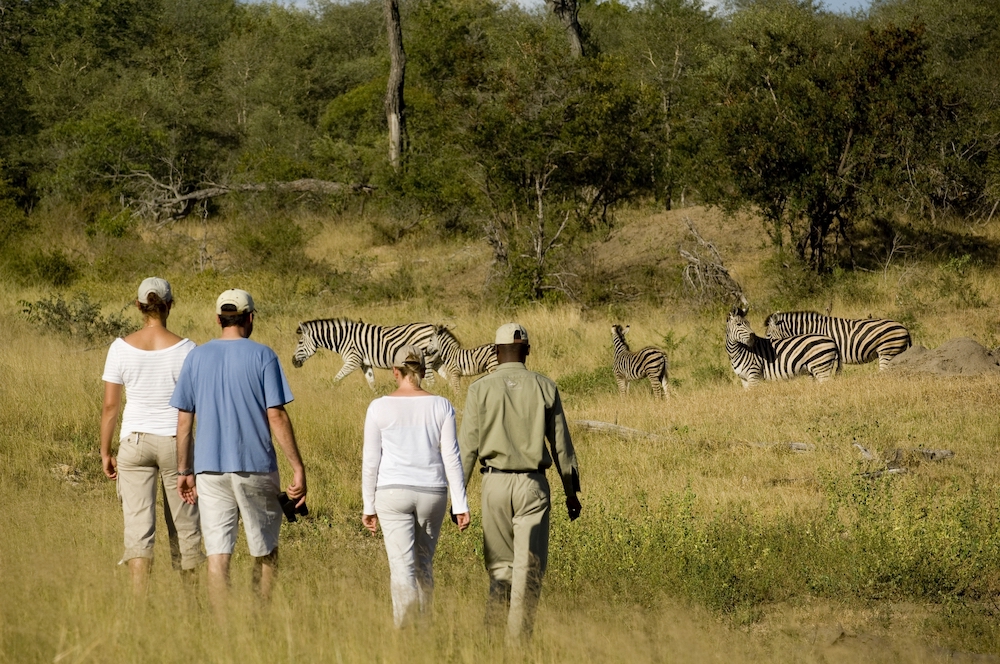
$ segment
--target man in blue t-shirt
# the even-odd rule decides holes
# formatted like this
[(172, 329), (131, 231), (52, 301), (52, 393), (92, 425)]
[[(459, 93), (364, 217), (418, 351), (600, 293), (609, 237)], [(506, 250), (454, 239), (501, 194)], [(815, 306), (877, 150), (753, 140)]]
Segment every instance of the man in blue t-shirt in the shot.
[[(272, 442), (272, 433), (293, 469), (294, 477), (286, 493), (299, 506), (304, 505), (307, 488), (305, 472), (289, 417), (284, 407), (293, 397), (275, 353), (270, 348), (249, 339), (253, 331), (254, 303), (249, 293), (234, 288), (219, 295), (216, 306), (217, 320), (221, 327), (220, 337), (192, 350), (184, 362), (170, 405), (179, 410), (177, 436), (178, 492), (187, 503), (199, 505), (202, 531), (208, 560), (208, 583), (210, 599), (217, 610), (222, 608), (228, 589), (230, 559), (235, 546), (240, 516), (254, 563), (252, 581), (261, 599), (269, 599), (276, 574), (278, 537), (283, 513), (277, 497), (280, 489), (276, 454)], [(197, 421), (192, 460), (192, 430), (195, 417)]]

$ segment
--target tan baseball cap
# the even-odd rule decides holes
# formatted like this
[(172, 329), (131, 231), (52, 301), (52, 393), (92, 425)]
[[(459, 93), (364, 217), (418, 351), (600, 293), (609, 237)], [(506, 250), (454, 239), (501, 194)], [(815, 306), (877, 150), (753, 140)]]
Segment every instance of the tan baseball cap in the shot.
[[(224, 292), (218, 297), (216, 305), (216, 313), (220, 315), (224, 314), (240, 314), (254, 312), (254, 303), (252, 297), (248, 292), (238, 289), (231, 289)], [(225, 311), (222, 308), (227, 305), (235, 306), (235, 310)]]
[(393, 367), (401, 368), (405, 365), (418, 365), (420, 369), (424, 369), (424, 354), (419, 348), (413, 345), (407, 345), (398, 349), (394, 355), (393, 362)]
[(155, 293), (163, 302), (167, 303), (172, 301), (172, 294), (170, 284), (164, 279), (157, 277), (150, 277), (143, 280), (139, 286), (137, 293), (137, 298), (140, 303), (144, 304), (148, 304), (148, 296)]
[(495, 344), (506, 345), (518, 343), (528, 344), (528, 334), (525, 328), (517, 323), (507, 323), (496, 330)]

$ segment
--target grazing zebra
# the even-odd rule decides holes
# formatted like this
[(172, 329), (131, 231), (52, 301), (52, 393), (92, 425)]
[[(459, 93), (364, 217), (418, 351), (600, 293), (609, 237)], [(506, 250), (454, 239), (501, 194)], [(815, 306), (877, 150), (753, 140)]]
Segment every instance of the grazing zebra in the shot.
[(781, 380), (808, 373), (818, 382), (824, 382), (841, 369), (840, 356), (835, 342), (828, 337), (817, 335), (798, 335), (775, 341), (754, 334), (746, 318), (746, 311), (734, 306), (727, 319), (726, 334), (726, 348), (734, 371), (747, 389), (764, 380)]
[[(417, 323), (395, 326), (381, 326), (343, 318), (310, 320), (299, 324), (296, 332), (300, 335), (292, 362), (294, 367), (299, 367), (321, 347), (340, 354), (345, 363), (333, 379), (336, 383), (358, 368), (362, 368), (370, 388), (374, 391), (375, 387), (373, 368), (391, 369), (393, 356), (398, 349), (406, 345), (414, 345), (426, 351), (435, 330), (433, 324)], [(426, 372), (426, 381), (433, 384), (433, 372)]]
[(799, 311), (800, 312), (773, 313), (766, 319), (767, 337), (773, 341), (795, 335), (808, 334), (818, 334), (832, 338), (837, 345), (843, 362), (849, 364), (863, 364), (878, 358), (880, 370), (884, 370), (891, 359), (911, 346), (911, 339), (907, 328), (895, 321), (884, 319), (848, 319), (825, 316), (817, 312)]
[(647, 347), (635, 352), (631, 352), (625, 338), (631, 326), (623, 328), (617, 324), (612, 326), (612, 334), (614, 350), (613, 370), (620, 394), (625, 394), (628, 390), (629, 382), (645, 377), (649, 379), (655, 397), (664, 399), (667, 395), (668, 361), (663, 351), (654, 347)]
[(457, 393), (460, 388), (460, 377), (477, 375), (495, 370), (498, 364), (495, 344), (488, 344), (468, 349), (461, 348), (460, 343), (448, 328), (438, 325), (427, 349), (428, 354), (433, 358), (431, 366), (446, 379)]

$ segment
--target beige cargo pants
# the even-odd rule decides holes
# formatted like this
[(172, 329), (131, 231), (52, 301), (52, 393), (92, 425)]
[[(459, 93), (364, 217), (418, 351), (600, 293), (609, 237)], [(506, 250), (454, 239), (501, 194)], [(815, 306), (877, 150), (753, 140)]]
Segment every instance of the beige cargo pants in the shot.
[(550, 489), (544, 473), (488, 473), (483, 476), (482, 489), (482, 515), (485, 564), (491, 580), (489, 605), (487, 613), (487, 622), (502, 621), (502, 611), (507, 608), (507, 634), (512, 639), (530, 637), (547, 561), (550, 506)]

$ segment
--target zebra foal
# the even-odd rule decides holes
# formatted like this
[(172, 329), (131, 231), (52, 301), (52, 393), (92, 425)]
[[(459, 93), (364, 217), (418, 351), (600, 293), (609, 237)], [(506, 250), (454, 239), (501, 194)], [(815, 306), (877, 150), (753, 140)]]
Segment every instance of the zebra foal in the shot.
[(749, 389), (763, 380), (782, 380), (798, 375), (810, 374), (818, 382), (824, 382), (840, 370), (841, 362), (836, 343), (828, 337), (813, 334), (793, 336), (773, 342), (765, 337), (759, 337), (754, 334), (746, 318), (746, 311), (735, 306), (728, 315), (726, 329), (726, 347), (734, 372), (741, 380), (744, 388)]
[(645, 376), (649, 380), (655, 397), (664, 399), (667, 395), (668, 361), (662, 350), (654, 347), (646, 347), (636, 352), (631, 352), (625, 338), (630, 328), (615, 324), (612, 328), (612, 333), (614, 352), (613, 370), (620, 394), (624, 395), (628, 390), (630, 381), (641, 379)]
[(460, 376), (473, 376), (494, 371), (498, 365), (497, 353), (495, 344), (488, 344), (468, 349), (462, 348), (460, 343), (451, 331), (446, 326), (440, 325), (436, 329), (427, 350), (432, 359), (432, 366), (446, 380), (456, 393), (460, 388)]
[(773, 341), (795, 335), (808, 334), (818, 334), (832, 338), (837, 345), (843, 362), (849, 364), (863, 364), (878, 358), (879, 370), (884, 370), (891, 359), (911, 347), (911, 338), (907, 328), (898, 322), (886, 319), (851, 319), (828, 317), (816, 312), (799, 311), (773, 313), (766, 319), (767, 337)]
[[(296, 331), (299, 337), (292, 361), (294, 367), (298, 368), (320, 348), (326, 348), (341, 355), (344, 364), (333, 380), (338, 382), (358, 368), (362, 368), (369, 386), (374, 392), (375, 385), (373, 368), (391, 369), (394, 354), (400, 348), (407, 345), (415, 345), (429, 355), (427, 350), (435, 331), (434, 325), (417, 323), (395, 326), (381, 326), (343, 318), (313, 320), (300, 323)], [(429, 384), (433, 384), (433, 372), (427, 371), (425, 377)], [(435, 360), (430, 358), (429, 365)]]

